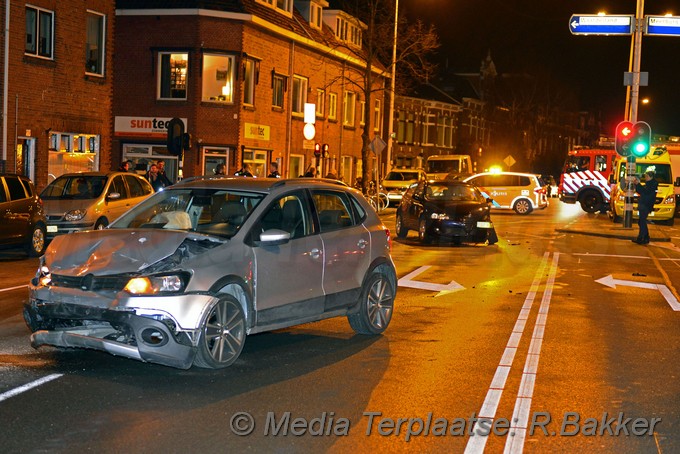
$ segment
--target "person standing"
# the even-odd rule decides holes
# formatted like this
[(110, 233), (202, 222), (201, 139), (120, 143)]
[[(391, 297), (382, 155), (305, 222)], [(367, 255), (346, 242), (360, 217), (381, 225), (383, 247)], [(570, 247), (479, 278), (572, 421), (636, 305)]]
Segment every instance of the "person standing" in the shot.
[(313, 166), (310, 166), (306, 172), (303, 176), (303, 177), (310, 178), (315, 178), (316, 176), (316, 167), (312, 165)]
[(153, 188), (156, 193), (162, 190), (164, 186), (158, 174), (158, 168), (156, 164), (152, 163), (146, 176), (147, 179)]
[(214, 172), (215, 175), (225, 176), (226, 175), (225, 164), (220, 163), (215, 167)]
[(127, 160), (122, 162), (119, 168), (119, 171), (124, 172), (129, 172), (130, 170), (131, 161)]
[(254, 176), (251, 171), (251, 167), (249, 163), (245, 163), (241, 169), (235, 173), (235, 176), (254, 177)]
[(275, 160), (270, 163), (269, 171), (270, 170), (269, 175), (268, 173), (267, 178), (281, 178), (281, 176), (278, 170), (278, 164)]
[(157, 163), (158, 172), (158, 176), (161, 180), (163, 187), (169, 186), (173, 184), (171, 180), (167, 177), (165, 170), (165, 162), (162, 160), (158, 160)]
[(639, 216), (638, 223), (639, 229), (638, 238), (631, 240), (635, 243), (643, 245), (650, 242), (647, 220), (649, 213), (653, 211), (657, 191), (658, 187), (658, 183), (655, 178), (655, 171), (649, 170), (644, 173), (645, 184), (643, 186), (637, 177), (634, 178), (635, 190), (639, 194), (638, 201), (638, 206)]

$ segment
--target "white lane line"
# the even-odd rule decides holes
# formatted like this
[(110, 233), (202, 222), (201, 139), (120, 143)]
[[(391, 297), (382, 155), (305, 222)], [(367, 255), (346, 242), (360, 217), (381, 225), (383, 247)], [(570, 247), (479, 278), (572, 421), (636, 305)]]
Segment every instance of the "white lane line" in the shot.
[(4, 292), (9, 291), (20, 289), (28, 287), (28, 285), (20, 285), (22, 286), (17, 286), (13, 287), (0, 289), (0, 292)]
[(504, 454), (522, 454), (527, 432), (531, 405), (536, 377), (536, 370), (538, 365), (546, 323), (556, 276), (559, 257), (559, 252), (555, 252), (553, 258), (539, 310), (539, 315), (536, 320), (521, 380), (513, 413), (510, 430), (510, 435), (506, 440)]
[[(606, 254), (581, 253), (567, 253), (568, 255), (588, 257), (588, 256), (593, 257), (623, 258), (629, 258), (638, 260), (642, 259), (643, 260), (651, 260), (653, 257), (646, 256), (628, 255)], [(659, 261), (669, 261), (676, 262), (680, 261), (678, 258), (673, 258), (668, 257), (664, 258), (658, 258)]]
[[(530, 288), (507, 344), (478, 415), (479, 419), (484, 420), (487, 424), (484, 429), (490, 427), (497, 410), (514, 358), (520, 340), (526, 325), (526, 321), (544, 273), (548, 261), (549, 253), (547, 251), (544, 255)], [(466, 454), (483, 453), (489, 435), (475, 434), (469, 438), (465, 451)]]
[(15, 396), (31, 389), (39, 386), (43, 384), (61, 377), (64, 374), (52, 374), (39, 379), (16, 388), (10, 390), (0, 394), (0, 402)]

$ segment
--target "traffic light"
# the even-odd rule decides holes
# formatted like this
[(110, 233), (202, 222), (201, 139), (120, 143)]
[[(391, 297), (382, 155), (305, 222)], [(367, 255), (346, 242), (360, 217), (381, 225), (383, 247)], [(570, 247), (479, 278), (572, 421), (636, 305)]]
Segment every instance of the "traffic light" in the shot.
[(319, 143), (315, 143), (314, 146), (314, 156), (316, 157), (320, 157), (321, 155), (321, 146)]
[(178, 118), (172, 118), (167, 124), (167, 148), (169, 153), (176, 156), (180, 156), (182, 155), (185, 138), (184, 124), (182, 120)]
[(329, 150), (329, 144), (323, 144), (322, 146), (323, 156), (324, 158), (328, 158), (330, 157)]
[(617, 153), (622, 156), (626, 157), (631, 155), (630, 147), (633, 136), (633, 123), (629, 121), (622, 121), (616, 126), (615, 141), (615, 148)]
[(644, 157), (649, 153), (651, 144), (651, 128), (648, 123), (640, 121), (642, 122), (637, 122), (633, 125), (633, 129), (630, 149), (632, 154), (636, 157), (640, 158)]

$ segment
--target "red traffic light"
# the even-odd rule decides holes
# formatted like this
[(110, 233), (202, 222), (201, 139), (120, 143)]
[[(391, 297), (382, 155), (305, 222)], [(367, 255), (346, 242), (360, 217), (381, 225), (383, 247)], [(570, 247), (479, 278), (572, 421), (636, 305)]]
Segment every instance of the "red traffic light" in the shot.
[(630, 147), (633, 136), (634, 124), (629, 121), (622, 121), (616, 126), (615, 139), (615, 148), (618, 154), (622, 156), (628, 156), (632, 153)]

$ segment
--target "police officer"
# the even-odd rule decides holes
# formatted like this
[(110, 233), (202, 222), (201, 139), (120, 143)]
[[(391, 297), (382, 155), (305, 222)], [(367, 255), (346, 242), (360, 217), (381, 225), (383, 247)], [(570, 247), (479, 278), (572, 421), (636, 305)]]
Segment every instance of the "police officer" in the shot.
[(649, 170), (644, 173), (645, 185), (643, 186), (638, 178), (634, 178), (635, 189), (639, 196), (638, 200), (639, 220), (638, 218), (639, 233), (637, 238), (632, 240), (635, 243), (643, 245), (650, 242), (647, 220), (649, 213), (653, 211), (657, 191), (658, 187), (658, 183), (655, 178), (655, 171)]

